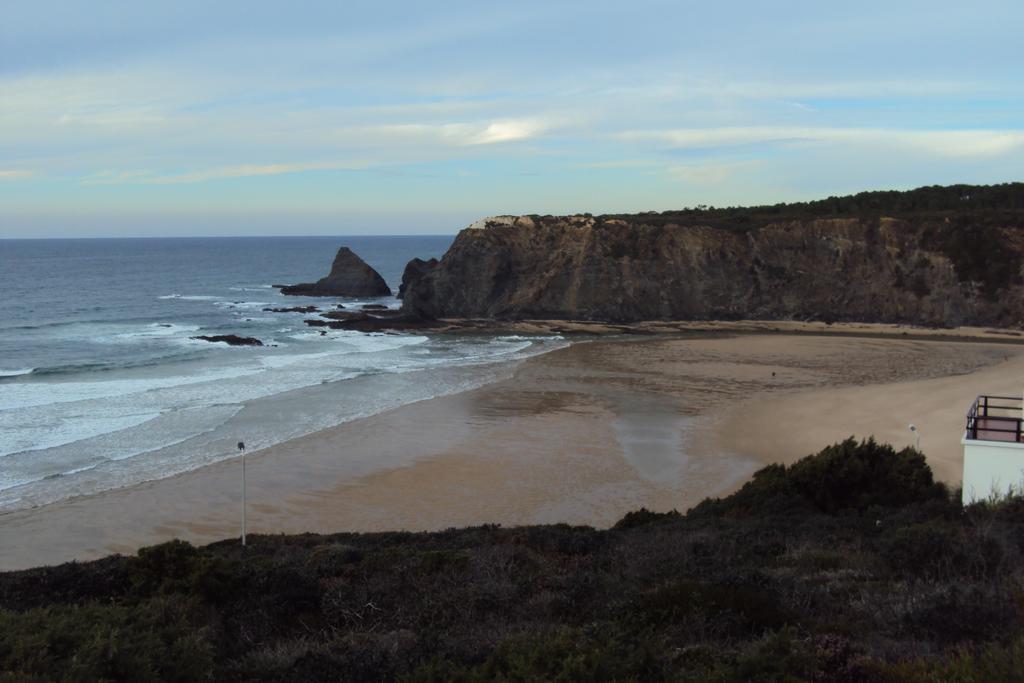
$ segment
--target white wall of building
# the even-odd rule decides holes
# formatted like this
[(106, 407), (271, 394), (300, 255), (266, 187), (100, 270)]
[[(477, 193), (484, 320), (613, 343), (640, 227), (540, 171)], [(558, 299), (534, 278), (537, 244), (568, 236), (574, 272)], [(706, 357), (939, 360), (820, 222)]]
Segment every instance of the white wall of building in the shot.
[(1006, 496), (1009, 492), (1021, 493), (1024, 488), (1024, 444), (1005, 442), (971, 440), (964, 438), (962, 442), (964, 446), (964, 460), (962, 501), (965, 505), (978, 500), (986, 500), (994, 495), (999, 497)]

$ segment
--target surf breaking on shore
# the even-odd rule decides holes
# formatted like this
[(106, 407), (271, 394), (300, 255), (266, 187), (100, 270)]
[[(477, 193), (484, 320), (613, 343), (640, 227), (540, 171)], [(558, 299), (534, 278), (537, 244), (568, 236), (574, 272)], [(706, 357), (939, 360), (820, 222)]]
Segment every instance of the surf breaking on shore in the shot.
[(0, 398), (0, 426), (6, 434), (0, 452), (4, 467), (0, 479), (0, 510), (31, 507), (178, 474), (234, 455), (234, 443), (243, 436), (252, 449), (259, 449), (324, 428), (428, 398), (470, 389), (502, 376), (499, 365), (562, 345), (561, 338), (528, 339), (514, 336), (449, 343), (417, 335), (392, 335), (334, 332), (331, 345), (314, 352), (238, 356), (222, 363), (193, 363), (172, 373), (163, 367), (68, 372), (58, 380), (21, 373), (25, 381), (8, 381)]

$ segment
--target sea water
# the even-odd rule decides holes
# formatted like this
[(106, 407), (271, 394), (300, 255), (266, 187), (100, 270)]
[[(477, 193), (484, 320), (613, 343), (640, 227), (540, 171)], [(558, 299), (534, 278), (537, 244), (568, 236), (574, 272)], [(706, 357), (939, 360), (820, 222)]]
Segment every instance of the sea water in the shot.
[[(235, 455), (237, 441), (244, 441), (250, 451), (416, 401), (472, 388), (507, 374), (510, 362), (565, 344), (558, 337), (460, 336), (413, 333), (366, 333), (310, 327), (303, 322), (314, 314), (268, 312), (264, 309), (312, 304), (324, 311), (339, 303), (350, 309), (366, 304), (401, 305), (394, 297), (367, 299), (284, 297), (272, 285), (314, 281), (328, 272), (338, 246), (348, 245), (382, 275), (396, 292), (408, 259), (440, 257), (451, 243), (451, 236), (407, 237), (195, 238), (165, 239), (0, 240), (0, 511), (23, 508), (178, 474)], [(193, 339), (197, 335), (234, 334), (261, 339), (264, 347), (235, 347)]]

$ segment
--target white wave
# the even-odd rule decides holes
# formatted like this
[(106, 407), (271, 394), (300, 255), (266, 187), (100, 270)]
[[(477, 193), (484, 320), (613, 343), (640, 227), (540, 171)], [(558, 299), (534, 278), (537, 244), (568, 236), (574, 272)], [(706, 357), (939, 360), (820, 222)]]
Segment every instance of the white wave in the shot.
[[(208, 406), (204, 407), (165, 412), (137, 425), (131, 425), (96, 434), (80, 433), (82, 437), (55, 446), (7, 454), (3, 459), (3, 471), (0, 475), (0, 490), (91, 470), (104, 463), (126, 461), (139, 455), (174, 446), (198, 435), (212, 431), (239, 412), (242, 406)], [(63, 428), (71, 430), (82, 425), (68, 422)]]
[[(130, 397), (132, 404), (154, 401), (153, 394), (172, 392), (176, 398), (173, 403), (183, 405), (233, 403), (319, 383), (337, 368), (362, 370), (364, 365), (371, 365), (378, 357), (372, 354), (400, 349), (404, 346), (423, 343), (428, 338), (382, 335), (378, 338), (358, 333), (342, 332), (347, 336), (340, 347), (314, 353), (281, 353), (273, 355), (241, 355), (226, 345), (186, 339), (181, 342), (212, 348), (222, 347), (239, 364), (204, 369), (196, 373), (140, 378), (17, 383), (6, 385), (0, 395), (0, 411), (4, 411), (77, 402)], [(289, 367), (298, 368), (285, 376), (270, 378), (255, 378), (262, 373)], [(363, 362), (351, 360), (364, 355), (368, 358)], [(334, 364), (322, 365), (328, 359), (334, 359)]]
[(179, 324), (171, 323), (151, 323), (143, 328), (135, 331), (121, 333), (113, 336), (113, 339), (124, 340), (128, 340), (158, 338), (165, 338), (189, 334), (197, 331), (201, 328), (196, 325)]
[(342, 332), (337, 338), (350, 345), (356, 353), (376, 353), (398, 349), (408, 346), (419, 345), (429, 341), (427, 336), (374, 333)]
[(80, 467), (74, 468), (60, 473), (60, 476), (68, 476), (95, 469), (98, 466), (95, 464), (91, 464)]
[(328, 328), (314, 328), (303, 331), (299, 331), (292, 328), (285, 328), (277, 331), (281, 333), (292, 332), (286, 337), (299, 341), (341, 342), (350, 347), (353, 353), (375, 353), (399, 349), (409, 346), (420, 345), (430, 340), (426, 336), (398, 334), (374, 333), (364, 333), (347, 330), (336, 330)]
[[(100, 415), (92, 414), (76, 414), (69, 419), (53, 416), (29, 423), (13, 420), (8, 417), (9, 413), (0, 413), (0, 426), (5, 434), (0, 449), (0, 458), (14, 453), (39, 451), (75, 442), (95, 436), (128, 428), (143, 424), (159, 416), (159, 412), (146, 412), (134, 414), (110, 414)], [(10, 465), (5, 462), (4, 470), (11, 470)]]
[(347, 310), (358, 310), (365, 305), (383, 305), (389, 310), (397, 310), (401, 308), (402, 302), (392, 297), (382, 297), (380, 298), (368, 299), (346, 300), (344, 305)]
[(328, 328), (323, 328), (324, 335), (317, 331), (309, 331), (297, 332), (291, 328), (286, 328), (277, 331), (280, 333), (293, 333), (287, 335), (288, 338), (299, 341), (328, 341), (338, 339), (343, 336), (337, 332)]
[[(197, 435), (211, 431), (236, 415), (243, 407), (239, 405), (215, 405), (164, 412), (159, 418), (142, 427), (123, 431), (118, 434), (105, 435), (94, 441), (95, 445), (100, 446), (107, 459), (113, 461), (125, 460), (145, 452), (149, 452), (178, 444)], [(100, 445), (99, 440), (112, 441), (116, 436), (116, 443)]]
[(229, 300), (217, 300), (214, 305), (222, 308), (247, 310), (254, 309), (261, 309), (262, 307), (271, 306), (270, 302), (231, 301)]
[(260, 367), (231, 366), (189, 375), (178, 375), (148, 378), (116, 379), (89, 381), (73, 381), (26, 383), (17, 383), (6, 386), (0, 394), (0, 411), (109, 398), (140, 395), (157, 389), (167, 389), (237, 378), (260, 372)]
[(221, 297), (209, 295), (183, 295), (174, 293), (176, 294), (172, 294), (159, 296), (157, 298), (162, 300), (177, 299), (187, 301), (217, 301), (221, 299)]
[(517, 335), (505, 335), (494, 338), (497, 341), (558, 341), (564, 340), (564, 337), (560, 335), (533, 335), (529, 336)]
[(36, 369), (34, 368), (4, 369), (0, 368), (0, 378), (4, 378), (22, 376), (30, 374)]
[(259, 359), (260, 364), (264, 367), (270, 369), (278, 369), (327, 358), (338, 354), (324, 351), (320, 353), (315, 353), (278, 355), (266, 356)]
[[(229, 457), (240, 432), (252, 450), (410, 402), (465, 389), (503, 371), (497, 363), (524, 358), (564, 344), (560, 339), (522, 337), (440, 340), (422, 336), (330, 330), (328, 337), (319, 337), (319, 330), (308, 330), (310, 342), (243, 355), (227, 350), (183, 367), (145, 370), (157, 376), (140, 377), (141, 371), (103, 373), (104, 380), (7, 383), (0, 388), (0, 433), (19, 437), (1, 445), (5, 450), (35, 448), (30, 453), (9, 452), (0, 473), (0, 490), (12, 484), (18, 488), (0, 494), (0, 509), (37, 504), (167, 476)], [(204, 342), (189, 342), (181, 329), (169, 339), (216, 348)]]
[(235, 286), (229, 287), (230, 290), (235, 291), (247, 291), (264, 292), (273, 288), (271, 284), (263, 284), (265, 285), (251, 286)]

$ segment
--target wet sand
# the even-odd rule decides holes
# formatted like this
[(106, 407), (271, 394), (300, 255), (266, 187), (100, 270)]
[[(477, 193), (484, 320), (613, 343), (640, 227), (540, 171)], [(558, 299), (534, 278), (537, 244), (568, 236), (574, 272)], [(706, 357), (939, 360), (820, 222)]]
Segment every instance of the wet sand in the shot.
[[(962, 415), (976, 393), (1018, 393), (1024, 365), (1024, 347), (1006, 344), (779, 334), (595, 341), (576, 345), (522, 362), (511, 378), (462, 394), (433, 399), (312, 434), (247, 456), (249, 533), (278, 533), (433, 529), (489, 523), (508, 525), (559, 522), (607, 526), (637, 507), (685, 510), (708, 496), (728, 494), (766, 462), (790, 462), (848, 435), (873, 435), (902, 447), (911, 441), (905, 424), (915, 420), (923, 435), (922, 446), (943, 479), (958, 480)], [(0, 516), (0, 570), (89, 559), (179, 537), (198, 544), (239, 535), (242, 468), (237, 458), (165, 480)]]

